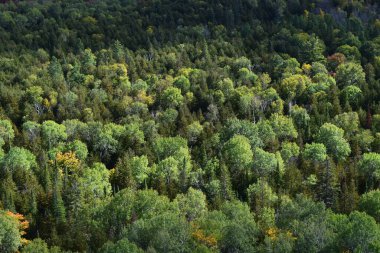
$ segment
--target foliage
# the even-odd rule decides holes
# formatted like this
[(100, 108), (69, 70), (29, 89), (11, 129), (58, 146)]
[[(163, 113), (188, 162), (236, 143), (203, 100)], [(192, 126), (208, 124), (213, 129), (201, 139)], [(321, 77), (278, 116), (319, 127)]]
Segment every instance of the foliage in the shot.
[(379, 242), (380, 130), (380, 7), (377, 1), (310, 0), (171, 1), (167, 0), (19, 1), (2, 0), (0, 7), (0, 252), (335, 252), (379, 252)]

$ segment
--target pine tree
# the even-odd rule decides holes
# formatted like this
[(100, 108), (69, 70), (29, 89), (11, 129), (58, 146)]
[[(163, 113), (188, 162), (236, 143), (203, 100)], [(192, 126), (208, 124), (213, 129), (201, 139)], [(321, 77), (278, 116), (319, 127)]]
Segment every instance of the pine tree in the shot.
[(56, 221), (57, 224), (63, 224), (66, 220), (66, 212), (63, 200), (61, 195), (59, 174), (59, 170), (57, 166), (54, 166), (54, 181), (52, 199), (52, 206), (54, 217)]
[(232, 188), (229, 170), (228, 169), (226, 165), (222, 163), (220, 167), (220, 171), (221, 195), (223, 200), (228, 201), (234, 199), (234, 194)]
[(12, 179), (11, 175), (6, 175), (5, 179), (2, 179), (2, 183), (0, 185), (0, 195), (2, 202), (3, 207), (5, 210), (9, 210), (13, 212), (16, 210), (15, 208), (16, 188), (17, 190), (16, 185), (14, 181)]
[(319, 200), (323, 201), (327, 207), (331, 207), (336, 203), (337, 191), (337, 187), (336, 178), (334, 174), (334, 164), (332, 160), (328, 158), (325, 162), (325, 166), (320, 167), (320, 169), (318, 172), (318, 191), (317, 196)]

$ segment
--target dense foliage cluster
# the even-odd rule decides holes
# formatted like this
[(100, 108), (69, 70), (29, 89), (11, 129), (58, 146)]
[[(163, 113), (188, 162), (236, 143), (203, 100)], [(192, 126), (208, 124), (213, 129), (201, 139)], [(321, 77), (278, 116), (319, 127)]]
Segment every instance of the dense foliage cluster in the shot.
[(320, 0), (311, 1), (301, 0), (128, 0), (48, 1), (0, 1), (0, 152), (0, 252), (56, 253), (71, 252), (138, 253), (197, 252), (201, 253), (302, 252), (380, 252), (380, 7), (378, 1)]

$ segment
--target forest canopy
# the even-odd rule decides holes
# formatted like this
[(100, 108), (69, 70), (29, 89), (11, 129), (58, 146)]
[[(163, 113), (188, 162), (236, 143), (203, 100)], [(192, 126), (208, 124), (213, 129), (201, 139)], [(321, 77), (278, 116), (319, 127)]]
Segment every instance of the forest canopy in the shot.
[(380, 253), (380, 4), (374, 0), (211, 0), (104, 0), (79, 1), (75, 0), (18, 1), (2, 0), (0, 4), (0, 253), (47, 253), (95, 252), (104, 253), (165, 253), (169, 252), (236, 253), (347, 252)]

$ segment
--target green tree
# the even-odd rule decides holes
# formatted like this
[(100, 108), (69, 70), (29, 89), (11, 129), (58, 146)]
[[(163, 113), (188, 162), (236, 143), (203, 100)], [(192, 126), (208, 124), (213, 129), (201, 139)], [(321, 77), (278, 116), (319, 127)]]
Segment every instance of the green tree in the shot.
[(7, 120), (0, 120), (0, 138), (4, 140), (6, 144), (7, 143), (10, 146), (15, 136), (15, 134), (12, 125), (11, 121)]
[(248, 201), (251, 205), (251, 209), (254, 210), (257, 215), (261, 215), (265, 208), (270, 208), (274, 207), (275, 203), (276, 203), (278, 198), (276, 194), (272, 191), (271, 187), (268, 185), (267, 181), (263, 179), (259, 179), (255, 184), (251, 184), (248, 188), (247, 190), (248, 194)]
[(342, 160), (347, 157), (350, 153), (351, 149), (347, 141), (343, 138), (344, 134), (344, 130), (331, 123), (325, 123), (320, 127), (316, 140), (321, 143), (322, 143), (326, 146), (327, 150), (327, 152), (331, 154), (334, 158), (338, 160)]
[(253, 155), (249, 141), (247, 138), (241, 135), (235, 135), (224, 144), (223, 151), (225, 160), (232, 172), (237, 174), (241, 173), (248, 174), (250, 166), (253, 160), (252, 159)]
[(359, 210), (371, 216), (378, 222), (380, 221), (380, 190), (372, 190), (360, 196), (359, 205)]
[(96, 56), (92, 53), (91, 49), (85, 49), (82, 56), (82, 68), (84, 73), (87, 74), (91, 74), (95, 71), (96, 67)]
[(226, 223), (223, 227), (221, 233), (220, 246), (221, 252), (225, 253), (232, 252), (256, 252), (256, 245), (258, 233), (258, 229), (256, 223), (253, 218), (253, 215), (251, 214), (247, 205), (237, 201), (235, 202), (228, 202), (223, 205), (221, 209), (222, 212), (225, 216)]
[(253, 168), (255, 172), (257, 177), (267, 177), (276, 170), (277, 166), (277, 162), (276, 155), (265, 151), (260, 148), (256, 148), (253, 154)]
[(301, 62), (309, 62), (309, 63), (313, 62), (324, 61), (325, 59), (324, 54), (326, 46), (325, 47), (324, 41), (320, 39), (314, 34), (311, 35), (306, 38), (304, 38), (304, 34), (300, 34), (300, 35), (296, 37), (300, 44), (300, 50), (299, 54)]
[(32, 145), (37, 144), (35, 143), (39, 140), (41, 131), (41, 125), (35, 122), (31, 121), (26, 121), (28, 122), (23, 123), (22, 127), (25, 140)]
[(271, 147), (274, 143), (276, 139), (276, 133), (275, 133), (270, 121), (266, 120), (262, 120), (257, 123), (259, 138), (263, 141), (264, 145), (264, 147)]
[(327, 212), (323, 203), (319, 202), (315, 202), (303, 195), (298, 195), (292, 200), (287, 196), (282, 196), (280, 200), (279, 207), (277, 213), (276, 225), (281, 229), (287, 230), (292, 236), (296, 238), (294, 248), (295, 251), (300, 252), (320, 252), (327, 247), (333, 242), (334, 236), (333, 232), (326, 218)]
[(365, 83), (365, 74), (360, 64), (351, 62), (347, 62), (349, 63), (342, 64), (338, 66), (336, 73), (336, 81), (338, 86), (342, 87), (346, 87), (352, 85), (358, 86), (358, 87), (362, 88)]
[(355, 46), (346, 45), (342, 45), (337, 48), (336, 52), (341, 53), (346, 57), (349, 61), (360, 62), (361, 55), (359, 49)]
[(296, 74), (298, 75), (293, 75), (289, 77), (283, 79), (280, 84), (280, 90), (283, 97), (288, 103), (293, 103), (294, 99), (295, 99), (301, 96), (305, 90), (308, 84), (311, 82), (307, 76)]
[(290, 161), (298, 158), (300, 152), (300, 148), (299, 147), (296, 143), (292, 142), (283, 142), (281, 145), (281, 157), (285, 160), (283, 161), (288, 162)]
[(309, 126), (310, 122), (310, 118), (311, 119), (306, 109), (300, 106), (296, 105), (294, 107), (293, 105), (291, 112), (290, 110), (290, 114), (296, 127), (297, 127), (298, 131), (302, 131), (306, 132), (306, 130)]
[(342, 89), (341, 93), (342, 99), (344, 102), (348, 102), (351, 106), (357, 106), (359, 103), (362, 97), (362, 90), (358, 87), (354, 85), (349, 85)]
[(144, 133), (140, 128), (140, 126), (139, 124), (134, 122), (135, 123), (132, 123), (125, 125), (125, 135), (127, 139), (127, 144), (131, 146), (144, 144), (143, 143), (145, 142), (145, 138)]
[(358, 165), (359, 171), (364, 177), (365, 178), (366, 186), (367, 189), (371, 189), (374, 185), (374, 183), (380, 179), (380, 169), (379, 171), (380, 165), (380, 154), (372, 152), (368, 152), (370, 153), (365, 153), (360, 160)]
[(132, 174), (137, 183), (140, 184), (145, 183), (146, 186), (146, 181), (149, 176), (152, 172), (152, 168), (148, 165), (149, 162), (147, 156), (143, 155), (144, 156), (136, 156), (131, 159), (129, 163), (131, 168)]
[(179, 216), (178, 213), (172, 212), (166, 212), (147, 219), (140, 219), (133, 223), (130, 229), (129, 235), (128, 237), (130, 241), (134, 242), (143, 249), (147, 250), (148, 248), (153, 249), (157, 252), (179, 252), (185, 252), (189, 250), (190, 242), (190, 227), (183, 216)]
[(341, 241), (342, 248), (345, 248), (353, 252), (375, 252), (380, 250), (380, 230), (378, 225), (374, 219), (370, 216), (364, 213), (355, 211), (350, 214), (346, 220), (339, 229), (339, 237)]
[(305, 146), (303, 153), (303, 156), (308, 160), (315, 162), (319, 162), (321, 163), (326, 160), (327, 156), (326, 146), (325, 148), (324, 144), (318, 143), (310, 143), (312, 144), (307, 143)]
[(203, 126), (198, 122), (200, 121), (194, 121), (194, 122), (188, 125), (186, 130), (187, 138), (190, 143), (195, 143), (200, 136), (203, 130)]
[(0, 209), (0, 248), (1, 252), (8, 253), (12, 253), (16, 252), (21, 245), (21, 238), (19, 230), (19, 225), (18, 220), (8, 214), (4, 211)]
[(334, 124), (339, 127), (343, 129), (345, 134), (345, 137), (348, 138), (352, 137), (354, 133), (358, 131), (359, 129), (359, 117), (357, 113), (355, 112), (347, 112), (349, 113), (345, 113), (337, 115), (334, 118)]
[(64, 84), (65, 81), (62, 69), (62, 67), (59, 61), (56, 57), (53, 56), (48, 68), (49, 74), (53, 84), (56, 86), (58, 86), (62, 84)]
[(54, 147), (61, 141), (65, 141), (67, 138), (66, 127), (53, 121), (49, 120), (48, 121), (44, 121), (42, 124), (41, 130), (42, 138), (44, 145), (49, 149), (53, 148)]
[(170, 156), (170, 157), (164, 159), (159, 162), (156, 169), (156, 173), (161, 177), (165, 179), (165, 183), (169, 186), (173, 181), (176, 182), (178, 181), (180, 172), (178, 166), (179, 166), (179, 162), (174, 158)]
[(178, 204), (180, 210), (184, 215), (189, 222), (198, 219), (207, 212), (207, 206), (206, 197), (203, 193), (202, 191), (194, 189), (190, 187), (187, 192), (186, 194), (179, 194), (177, 195), (175, 200)]
[(90, 205), (90, 208), (95, 208), (102, 200), (106, 200), (111, 194), (112, 188), (111, 190), (111, 185), (109, 181), (110, 173), (108, 169), (101, 163), (96, 163), (90, 168), (84, 169), (81, 177), (79, 180), (79, 185), (83, 200)]
[(123, 253), (127, 252), (132, 253), (143, 253), (144, 251), (136, 246), (135, 244), (130, 242), (128, 239), (124, 238), (114, 243), (109, 241), (110, 242), (105, 243), (99, 250), (98, 252), (101, 253)]
[[(249, 139), (252, 148), (257, 147), (262, 147), (264, 144), (261, 138), (258, 127), (256, 124), (247, 120), (232, 119), (228, 119), (224, 126), (223, 130), (222, 128), (221, 136), (223, 140), (227, 140), (231, 138), (235, 135), (240, 135), (244, 136)], [(266, 128), (263, 132), (267, 130)], [(266, 133), (269, 134), (271, 133)]]
[(101, 128), (98, 126), (94, 125), (95, 129), (94, 128), (95, 132), (93, 137), (93, 141), (94, 149), (98, 152), (101, 159), (108, 159), (112, 154), (116, 153), (120, 144), (120, 141), (119, 141), (125, 132), (125, 128), (123, 126), (116, 124), (112, 123), (108, 123)]
[(190, 91), (190, 87), (191, 85), (189, 80), (186, 76), (182, 75), (177, 77), (176, 77), (173, 84), (178, 88), (181, 89), (182, 93), (185, 94), (189, 91)]
[(181, 148), (187, 148), (187, 141), (183, 138), (178, 136), (176, 137), (159, 137), (155, 139), (153, 145), (153, 149), (158, 159), (159, 160), (163, 159), (167, 157), (172, 156)]
[(27, 150), (23, 148), (16, 147), (12, 147), (9, 152), (8, 152), (4, 158), (2, 166), (5, 171), (9, 171), (10, 173), (14, 173), (18, 171), (21, 171), (28, 172), (32, 169), (37, 167), (37, 164), (35, 155), (28, 150)]
[(88, 155), (88, 149), (86, 144), (79, 140), (75, 140), (72, 142), (68, 143), (66, 149), (75, 153), (75, 156), (82, 161), (85, 161)]
[(288, 117), (281, 115), (277, 114), (273, 114), (270, 119), (270, 122), (274, 132), (275, 132), (276, 136), (281, 140), (292, 139), (297, 138), (298, 134), (297, 131), (294, 126), (292, 119)]
[(22, 248), (21, 252), (24, 253), (48, 253), (50, 252), (47, 244), (45, 241), (39, 238), (37, 238), (30, 242), (24, 247)]
[(183, 97), (181, 94), (181, 90), (175, 87), (169, 87), (162, 92), (161, 101), (163, 106), (167, 108), (175, 108), (181, 106), (183, 103), (184, 98)]

